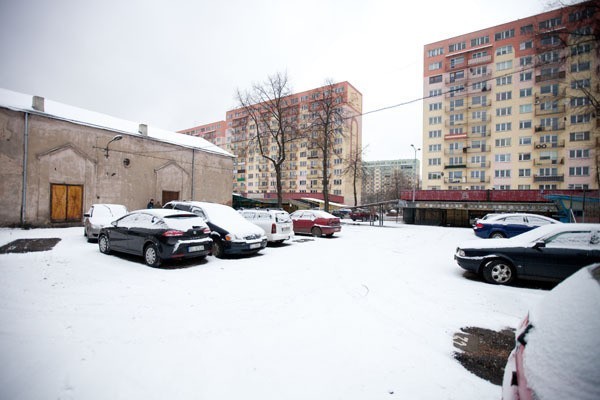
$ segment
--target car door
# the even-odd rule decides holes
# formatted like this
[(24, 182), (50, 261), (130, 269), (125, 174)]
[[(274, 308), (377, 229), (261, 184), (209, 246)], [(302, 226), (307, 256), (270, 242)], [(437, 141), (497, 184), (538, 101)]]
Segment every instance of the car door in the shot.
[(147, 237), (152, 235), (160, 229), (161, 219), (152, 215), (144, 213), (139, 213), (131, 225), (128, 232), (128, 239), (126, 243), (127, 247), (127, 251), (136, 254), (142, 254), (144, 245)]
[(116, 221), (114, 226), (110, 229), (109, 233), (110, 239), (110, 244), (112, 248), (116, 250), (125, 251), (129, 248), (128, 241), (130, 240), (129, 235), (129, 231), (130, 227), (134, 225), (137, 218), (137, 213), (133, 213), (125, 216), (122, 218)]
[(309, 233), (312, 226), (312, 223), (314, 219), (313, 213), (309, 211), (302, 211), (294, 220), (293, 218), (294, 230), (295, 232), (304, 233)]
[(593, 246), (597, 251), (598, 244), (592, 246), (592, 232), (589, 230), (574, 230), (559, 233), (545, 240), (545, 246), (540, 249), (540, 253), (544, 255), (544, 260), (539, 264), (540, 272), (545, 276), (552, 279), (564, 279), (571, 275), (582, 267), (593, 263), (599, 261), (597, 257), (594, 257)]
[(518, 215), (514, 215), (512, 216), (508, 216), (504, 218), (503, 225), (504, 230), (506, 231), (507, 237), (512, 237), (518, 235), (531, 229), (531, 228), (527, 226), (527, 222), (524, 216)]

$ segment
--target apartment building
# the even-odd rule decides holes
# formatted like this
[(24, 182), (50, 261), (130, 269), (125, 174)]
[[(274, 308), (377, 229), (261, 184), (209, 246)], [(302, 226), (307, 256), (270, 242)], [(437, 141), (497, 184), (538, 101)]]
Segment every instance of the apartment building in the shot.
[(387, 200), (399, 199), (401, 190), (410, 190), (419, 186), (419, 176), (420, 164), (419, 159), (413, 159), (382, 160), (374, 161), (362, 161), (363, 171), (362, 185), (363, 189), (362, 195), (363, 203), (370, 203)]
[[(323, 199), (322, 174), (322, 152), (313, 145), (314, 133), (309, 130), (315, 117), (313, 104), (323, 97), (329, 89), (335, 92), (336, 100), (343, 116), (343, 120), (336, 128), (334, 140), (334, 153), (329, 165), (330, 181), (329, 194), (330, 201), (342, 204), (354, 203), (354, 186), (352, 176), (347, 170), (350, 154), (359, 154), (362, 147), (362, 94), (347, 81), (290, 95), (284, 99), (297, 121), (299, 129), (307, 132), (304, 139), (289, 143), (286, 147), (286, 159), (282, 169), (283, 199), (296, 199), (306, 197)], [(202, 137), (236, 155), (232, 185), (233, 192), (254, 199), (277, 199), (276, 178), (273, 164), (262, 156), (253, 142), (253, 138), (256, 134), (256, 126), (244, 108), (237, 108), (226, 112), (226, 120), (183, 130), (179, 132)], [(360, 202), (361, 182), (359, 181), (356, 188)], [(269, 151), (276, 152), (276, 148), (272, 142)]]
[(423, 189), (598, 189), (598, 158), (599, 114), (593, 103), (599, 99), (599, 47), (592, 34), (598, 30), (598, 11), (592, 1), (563, 8), (429, 44), (424, 47), (423, 158)]

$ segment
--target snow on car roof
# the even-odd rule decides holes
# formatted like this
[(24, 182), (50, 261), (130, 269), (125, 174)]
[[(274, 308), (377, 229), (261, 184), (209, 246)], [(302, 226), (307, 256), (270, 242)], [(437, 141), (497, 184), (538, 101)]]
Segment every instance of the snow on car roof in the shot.
[[(14, 110), (49, 116), (83, 125), (108, 129), (128, 135), (143, 136), (139, 131), (139, 123), (126, 120), (64, 104), (44, 98), (44, 112), (32, 109), (32, 100), (33, 96), (0, 88), (0, 106)], [(156, 140), (193, 148), (204, 151), (232, 157), (232, 154), (202, 138), (174, 132), (147, 125), (148, 131), (148, 137)]]
[(599, 266), (595, 265), (579, 271), (553, 289), (530, 313), (529, 320), (533, 327), (527, 336), (527, 344), (524, 360), (524, 367), (529, 385), (540, 399), (600, 399), (600, 390), (598, 369), (600, 356), (600, 319), (597, 312), (600, 307), (600, 284), (598, 280)]
[(158, 209), (142, 209), (130, 212), (130, 214), (135, 213), (143, 213), (151, 215), (161, 219), (166, 224), (168, 228), (182, 230), (186, 230), (196, 226), (203, 228), (207, 227), (205, 220), (195, 214), (188, 212), (179, 210), (156, 208)]

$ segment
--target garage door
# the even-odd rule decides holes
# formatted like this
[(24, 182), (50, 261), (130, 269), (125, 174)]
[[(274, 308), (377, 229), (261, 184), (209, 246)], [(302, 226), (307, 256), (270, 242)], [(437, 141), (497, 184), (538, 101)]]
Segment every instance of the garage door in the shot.
[(81, 221), (83, 216), (82, 214), (83, 192), (83, 185), (51, 184), (51, 222), (62, 222)]

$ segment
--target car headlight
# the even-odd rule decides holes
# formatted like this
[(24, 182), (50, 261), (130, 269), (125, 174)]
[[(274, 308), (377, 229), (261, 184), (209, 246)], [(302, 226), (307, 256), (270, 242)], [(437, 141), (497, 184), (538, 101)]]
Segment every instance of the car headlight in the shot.
[(457, 250), (456, 254), (461, 257), (465, 257), (465, 251), (459, 248), (457, 248)]

